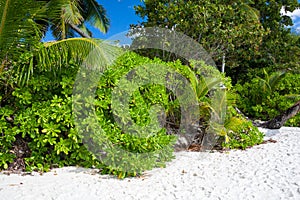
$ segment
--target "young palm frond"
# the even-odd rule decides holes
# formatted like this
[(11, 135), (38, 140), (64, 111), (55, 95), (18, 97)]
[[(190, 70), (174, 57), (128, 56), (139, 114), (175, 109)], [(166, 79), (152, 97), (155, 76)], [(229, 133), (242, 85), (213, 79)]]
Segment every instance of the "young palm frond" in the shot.
[(196, 89), (197, 97), (200, 99), (206, 95), (211, 89), (216, 87), (216, 86), (221, 84), (221, 80), (217, 78), (206, 78), (206, 79), (202, 77), (200, 77), (198, 85), (197, 84)]
[(276, 72), (271, 75), (269, 80), (269, 84), (271, 89), (271, 91), (274, 91), (275, 90), (277, 85), (280, 81), (281, 80), (283, 79), (286, 74), (284, 71), (278, 71), (280, 72)]
[(264, 93), (268, 93), (269, 94), (273, 92), (276, 88), (276, 87), (280, 80), (282, 80), (286, 74), (286, 73), (282, 71), (283, 72), (276, 72), (271, 75), (269, 75), (264, 69), (265, 79), (258, 77), (260, 81), (259, 83), (260, 87)]
[(223, 89), (218, 88), (215, 93), (214, 98), (213, 98), (211, 103), (212, 115), (211, 117), (213, 121), (219, 123), (219, 124), (223, 124), (225, 123), (226, 113), (227, 104), (226, 91), (222, 90)]

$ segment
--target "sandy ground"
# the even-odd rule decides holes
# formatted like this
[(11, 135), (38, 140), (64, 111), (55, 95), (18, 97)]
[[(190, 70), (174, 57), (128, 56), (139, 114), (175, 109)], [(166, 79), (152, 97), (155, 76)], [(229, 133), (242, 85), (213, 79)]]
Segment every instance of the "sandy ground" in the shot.
[(0, 173), (0, 200), (12, 200), (16, 199), (21, 200), (32, 200), (39, 199), (44, 200), (53, 199), (57, 200), (108, 199), (180, 199), (184, 200), (195, 199), (228, 199), (232, 200), (239, 199), (270, 199), (274, 200), (279, 199), (300, 199), (300, 128), (290, 128), (284, 127), (279, 130), (273, 130), (261, 129), (266, 135), (266, 139), (272, 138), (278, 143), (269, 143), (260, 145), (244, 151), (237, 150), (224, 153), (212, 153), (182, 152), (176, 153), (176, 158), (172, 162), (168, 163), (166, 168), (160, 169), (156, 169), (146, 172), (144, 176), (139, 178), (127, 178), (122, 181), (110, 176), (98, 175), (95, 170), (70, 167), (56, 169), (42, 175), (36, 174), (23, 176), (15, 174), (7, 175)]

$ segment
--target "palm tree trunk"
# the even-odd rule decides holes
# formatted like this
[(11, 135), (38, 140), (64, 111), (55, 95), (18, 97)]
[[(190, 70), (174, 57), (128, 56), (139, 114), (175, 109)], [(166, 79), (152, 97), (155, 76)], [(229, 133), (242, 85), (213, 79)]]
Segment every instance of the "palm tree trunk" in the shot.
[(298, 113), (300, 113), (300, 101), (299, 101), (296, 103), (291, 107), (286, 110), (286, 111), (272, 119), (264, 123), (257, 125), (260, 127), (271, 129), (279, 129), (283, 126), (285, 122), (294, 116)]
[(73, 24), (69, 24), (73, 30), (74, 30), (81, 36), (85, 38), (91, 38), (89, 35), (84, 32), (79, 28), (77, 26)]

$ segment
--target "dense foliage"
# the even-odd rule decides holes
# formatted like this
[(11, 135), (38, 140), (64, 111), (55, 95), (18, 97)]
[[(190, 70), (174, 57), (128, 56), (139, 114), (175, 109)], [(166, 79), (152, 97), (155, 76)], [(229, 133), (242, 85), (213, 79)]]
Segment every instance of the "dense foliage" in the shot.
[[(214, 1), (204, 1), (178, 0), (174, 1), (160, 0), (147, 0), (141, 5), (135, 7), (137, 14), (146, 20), (138, 25), (131, 27), (135, 28), (140, 26), (149, 27), (157, 26), (181, 32), (189, 36), (202, 45), (212, 56), (220, 70), (222, 66), (226, 66), (225, 70), (227, 75), (231, 77), (234, 83), (239, 81), (246, 82), (247, 80), (245, 76), (250, 69), (258, 69), (272, 66), (275, 69), (290, 68), (299, 72), (299, 65), (300, 61), (299, 36), (293, 36), (287, 26), (293, 25), (291, 17), (281, 13), (281, 9), (291, 12), (300, 7), (297, 0), (281, 1), (267, 1), (263, 0), (247, 1), (240, 0), (238, 1), (218, 0)], [(149, 52), (142, 54), (148, 56)], [(133, 29), (138, 32), (139, 29)]]
[(19, 154), (11, 150), (19, 151), (19, 148), (25, 152), (17, 159), (24, 159), (26, 170), (34, 170), (47, 171), (51, 167), (55, 166), (60, 167), (66, 165), (80, 165), (92, 167), (94, 165), (100, 165), (96, 161), (94, 156), (86, 150), (79, 141), (81, 139), (77, 133), (73, 124), (72, 113), (72, 103), (70, 95), (72, 92), (72, 82), (77, 67), (70, 65), (69, 68), (61, 71), (59, 76), (53, 76), (53, 73), (45, 72), (37, 73), (28, 83), (27, 87), (16, 87), (12, 89), (11, 96), (2, 98), (1, 107), (1, 147), (1, 168), (7, 168), (9, 163), (13, 163), (11, 158)]
[[(259, 119), (264, 121), (269, 120), (280, 114), (291, 106), (300, 99), (300, 75), (291, 73), (277, 72), (269, 74), (265, 71), (261, 77), (256, 77), (252, 79), (248, 82), (244, 84), (237, 84), (235, 87), (239, 97), (237, 103), (238, 107), (248, 116), (254, 119)], [(288, 126), (300, 126), (300, 116), (298, 115), (289, 120), (286, 124)]]
[(237, 115), (238, 116), (232, 117), (229, 119), (225, 125), (227, 129), (228, 141), (223, 142), (222, 146), (232, 149), (237, 149), (235, 148), (241, 149), (245, 149), (261, 143), (263, 142), (263, 134), (259, 131), (257, 127), (253, 126), (252, 122), (247, 120), (242, 117)]
[[(1, 168), (12, 166), (17, 159), (24, 159), (26, 170), (37, 170), (46, 171), (52, 167), (59, 167), (67, 165), (80, 165), (86, 167), (94, 166), (102, 169), (103, 173), (107, 172), (114, 173), (122, 177), (130, 175), (104, 165), (94, 155), (89, 152), (82, 142), (82, 137), (74, 126), (74, 121), (72, 113), (72, 88), (78, 67), (70, 62), (67, 68), (62, 68), (58, 73), (54, 74), (48, 71), (38, 70), (25, 87), (18, 86), (11, 89), (11, 95), (7, 96), (1, 95), (1, 117), (0, 130), (2, 134), (0, 140), (2, 148), (0, 153), (1, 161)], [(137, 138), (129, 134), (125, 134), (115, 121), (111, 108), (111, 93), (116, 86), (120, 78), (135, 66), (152, 63), (163, 64), (173, 68), (187, 75), (191, 73), (187, 66), (183, 66), (180, 62), (165, 63), (158, 59), (152, 60), (137, 55), (133, 53), (128, 53), (121, 57), (112, 68), (105, 73), (100, 80), (97, 92), (95, 107), (98, 118), (97, 122), (105, 132), (110, 141), (128, 151), (141, 153), (146, 152), (153, 152), (164, 149), (158, 160), (150, 160), (133, 165), (133, 174), (140, 173), (145, 170), (162, 165), (173, 157), (173, 145), (176, 139), (175, 135), (167, 135), (165, 127), (151, 137)], [(167, 115), (178, 116), (179, 104), (177, 100), (169, 101), (170, 94), (165, 87), (156, 84), (146, 86), (135, 92), (130, 102), (130, 115), (136, 124), (143, 126), (149, 123), (149, 107), (154, 104), (161, 104), (165, 109)], [(227, 132), (218, 132), (222, 137), (220, 142), (225, 142), (228, 147), (245, 148), (261, 141), (251, 139), (254, 135), (244, 129), (240, 132), (235, 129), (236, 138), (241, 133), (245, 134), (252, 143), (237, 145), (227, 144), (233, 137), (234, 132), (230, 131), (231, 136), (227, 138)], [(200, 93), (201, 101), (210, 104), (209, 99), (204, 96), (208, 94), (208, 90)], [(19, 144), (25, 144), (24, 154), (20, 155), (14, 151), (24, 146)], [(200, 115), (205, 119), (209, 114), (209, 109)], [(230, 80), (224, 79), (226, 87), (230, 88)], [(9, 78), (3, 75), (2, 79)], [(133, 161), (128, 160), (127, 165)], [(234, 143), (239, 143), (237, 138)], [(252, 126), (245, 122), (248, 127)], [(228, 117), (237, 116), (233, 114)], [(229, 125), (228, 131), (232, 129)]]
[(247, 60), (252, 59), (257, 52), (263, 38), (268, 32), (268, 30), (263, 28), (259, 20), (259, 13), (245, 2), (241, 1), (237, 1), (233, 3), (221, 0), (215, 1), (207, 1), (203, 0), (199, 1), (172, 1), (151, 0), (143, 2), (144, 4), (136, 7), (137, 14), (146, 19), (141, 25), (147, 27), (157, 26), (170, 29), (184, 33), (198, 42), (211, 54), (214, 60), (221, 69), (221, 65), (223, 56), (226, 56), (227, 65), (233, 67), (239, 66), (241, 61), (239, 59), (242, 57)]
[[(212, 130), (218, 137), (216, 146), (220, 147), (244, 149), (263, 142), (263, 134), (235, 110), (236, 105), (251, 117), (266, 120), (275, 116), (299, 99), (300, 77), (295, 73), (299, 68), (300, 41), (299, 36), (291, 34), (284, 26), (292, 24), (290, 18), (279, 13), (283, 5), (287, 11), (292, 11), (300, 5), (295, 0), (283, 1), (222, 1), (161, 1), (154, 0), (144, 1), (144, 5), (136, 7), (137, 13), (148, 20), (141, 25), (148, 27), (153, 26), (166, 27), (186, 34), (204, 46), (211, 54), (218, 66), (227, 66), (226, 71), (230, 78), (202, 62), (178, 60), (176, 55), (171, 56), (173, 62), (163, 62), (164, 58), (157, 52), (149, 50), (138, 52), (154, 59), (142, 57), (134, 53), (128, 53), (120, 57), (100, 78), (95, 95), (95, 117), (83, 127), (87, 130), (100, 126), (105, 131), (91, 138), (95, 145), (101, 145), (103, 136), (124, 151), (137, 153), (134, 160), (115, 152), (106, 157), (99, 159), (98, 154), (104, 152), (92, 152), (85, 144), (85, 139), (75, 122), (72, 107), (78, 96), (73, 95), (73, 86), (80, 64), (92, 50), (97, 50), (100, 56), (95, 60), (109, 63), (110, 58), (120, 53), (120, 49), (94, 39), (74, 38), (44, 43), (39, 42), (48, 27), (53, 27), (55, 36), (60, 39), (74, 36), (74, 31), (83, 36), (92, 35), (83, 24), (88, 21), (104, 32), (108, 29), (108, 20), (105, 15), (105, 10), (93, 1), (72, 1), (60, 0), (42, 1), (20, 0), (8, 1), (0, 0), (0, 56), (0, 169), (19, 169), (46, 171), (53, 167), (72, 165), (100, 168), (103, 173), (112, 173), (122, 178), (129, 175), (136, 175), (146, 170), (162, 166), (173, 157), (173, 146), (177, 138), (176, 131), (180, 125), (181, 108), (180, 101), (173, 92), (159, 84), (146, 84), (139, 88), (131, 95), (128, 108), (129, 114), (124, 117), (115, 116), (112, 107), (112, 93), (118, 87), (129, 88), (135, 83), (121, 82), (122, 78), (133, 68), (146, 64), (165, 65), (186, 77), (197, 97), (197, 105), (200, 111), (198, 122), (186, 121), (191, 125), (202, 128), (205, 134), (210, 134), (205, 130)], [(120, 127), (116, 120), (126, 121), (129, 117), (137, 126), (145, 127), (151, 123), (154, 115), (148, 110), (158, 105), (165, 110), (166, 124), (158, 130), (156, 126), (148, 130), (139, 129), (135, 130), (140, 137), (126, 133), (127, 127)], [(217, 96), (217, 101), (212, 101), (212, 95), (219, 90), (223, 83), (227, 92)], [(299, 115), (289, 121), (288, 125), (299, 126)], [(153, 79), (146, 71), (134, 71), (141, 74), (143, 79)], [(154, 157), (143, 157), (137, 154), (153, 152)], [(281, 68), (292, 73), (270, 73)], [(209, 118), (217, 118), (220, 123), (211, 123)], [(239, 83), (233, 89), (231, 81)], [(140, 29), (133, 29), (131, 34), (135, 34)], [(204, 78), (204, 74), (210, 74), (208, 78)], [(268, 73), (258, 68), (267, 69)], [(114, 162), (122, 159), (123, 163)]]

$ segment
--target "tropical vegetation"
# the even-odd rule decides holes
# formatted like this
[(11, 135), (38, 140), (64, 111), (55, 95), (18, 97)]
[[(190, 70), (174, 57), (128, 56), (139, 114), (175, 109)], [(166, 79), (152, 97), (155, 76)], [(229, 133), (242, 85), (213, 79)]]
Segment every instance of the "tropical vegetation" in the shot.
[[(129, 101), (128, 115), (118, 121), (126, 121), (129, 117), (139, 126), (146, 126), (151, 123), (153, 117), (149, 111), (154, 105), (160, 105), (164, 108), (166, 122), (159, 131), (155, 128), (144, 137), (128, 134), (120, 127), (112, 106), (113, 92), (121, 84), (130, 89), (132, 82), (122, 82), (122, 77), (137, 66), (148, 64), (166, 66), (179, 73), (185, 75), (196, 95), (196, 99), (199, 110), (197, 122), (188, 122), (198, 133), (197, 143), (201, 146), (203, 137), (213, 132), (216, 137), (216, 142), (212, 148), (219, 149), (235, 148), (244, 149), (263, 142), (263, 135), (237, 108), (250, 118), (265, 120), (272, 118), (286, 109), (299, 99), (300, 39), (299, 35), (292, 33), (286, 26), (292, 25), (291, 17), (279, 14), (281, 9), (292, 11), (300, 7), (296, 0), (280, 1), (230, 1), (226, 0), (204, 1), (186, 1), (145, 0), (142, 5), (135, 8), (138, 15), (146, 20), (141, 24), (133, 25), (130, 34), (137, 34), (141, 27), (157, 26), (184, 33), (202, 45), (210, 54), (217, 66), (218, 70), (200, 61), (185, 60), (178, 56), (155, 50), (140, 51), (123, 53), (121, 49), (98, 39), (93, 39), (88, 27), (93, 26), (103, 32), (107, 32), (110, 23), (105, 10), (96, 0), (0, 0), (0, 144), (0, 169), (47, 171), (51, 168), (69, 165), (100, 168), (101, 172), (114, 174), (121, 178), (132, 175), (137, 175), (146, 170), (162, 166), (174, 157), (173, 153), (180, 125), (181, 109), (180, 101), (172, 91), (158, 84), (149, 84), (140, 88), (131, 95)], [(80, 88), (83, 92), (96, 90), (93, 96), (94, 119), (89, 119), (78, 124), (74, 118), (87, 115), (79, 94), (74, 94), (73, 86), (83, 63), (94, 51), (99, 56), (91, 61), (107, 67), (95, 86)], [(89, 146), (84, 145), (86, 140), (92, 140), (90, 146), (103, 148), (103, 138), (108, 139), (110, 146), (119, 146), (118, 151), (105, 152), (110, 156), (101, 156), (104, 152), (92, 150)], [(225, 104), (226, 116), (216, 116), (222, 119), (222, 124), (210, 123), (210, 118)], [(221, 103), (217, 105), (210, 98), (222, 83), (227, 90), (218, 97)], [(86, 139), (80, 130), (93, 130), (100, 125), (103, 132), (99, 131), (99, 136), (91, 135)], [(210, 82), (206, 82), (202, 71), (197, 71), (197, 65), (201, 65), (203, 70), (218, 78)], [(49, 30), (57, 41), (40, 42)], [(300, 119), (298, 115), (288, 121), (287, 125), (300, 126)], [(146, 80), (148, 72), (142, 70), (134, 72)], [(82, 106), (82, 110), (77, 110), (74, 114), (74, 103)], [(136, 134), (145, 136), (144, 129), (137, 129)], [(134, 160), (131, 154), (119, 154), (125, 151), (133, 153)], [(92, 78), (83, 71), (82, 75)], [(112, 62), (114, 57), (119, 58)]]

